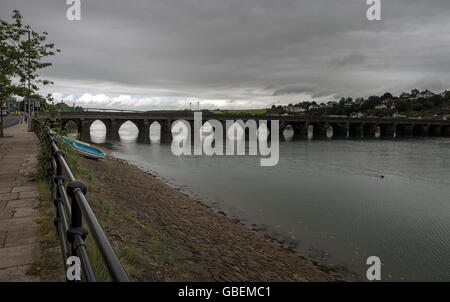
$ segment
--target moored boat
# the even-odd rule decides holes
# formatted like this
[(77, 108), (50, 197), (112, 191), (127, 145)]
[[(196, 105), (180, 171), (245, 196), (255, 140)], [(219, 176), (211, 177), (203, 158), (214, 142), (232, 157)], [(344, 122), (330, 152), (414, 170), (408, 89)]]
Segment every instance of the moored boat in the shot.
[(78, 153), (83, 156), (95, 159), (100, 159), (106, 157), (106, 153), (102, 150), (98, 148), (92, 146), (81, 142), (79, 141), (73, 140), (66, 137), (63, 137), (63, 142), (69, 145)]

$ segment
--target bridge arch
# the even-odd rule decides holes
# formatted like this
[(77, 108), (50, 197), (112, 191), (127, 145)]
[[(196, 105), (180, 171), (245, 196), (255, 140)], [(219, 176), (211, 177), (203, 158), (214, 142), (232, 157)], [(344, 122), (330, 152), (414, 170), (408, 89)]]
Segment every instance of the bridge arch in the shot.
[(80, 131), (79, 123), (75, 120), (69, 119), (71, 120), (67, 120), (62, 123), (62, 129), (65, 130), (76, 130), (77, 132), (81, 132)]
[(326, 133), (326, 138), (329, 139), (333, 138), (335, 130), (334, 130), (333, 126), (329, 124), (330, 125), (326, 125), (325, 129)]
[(421, 136), (428, 135), (429, 135), (429, 125), (421, 124), (415, 124), (413, 127), (413, 135)]
[(120, 122), (117, 126), (118, 126), (118, 134), (121, 140), (132, 141), (137, 140), (137, 139), (139, 135), (139, 126), (134, 122), (130, 120)]
[(289, 124), (285, 126), (283, 132), (282, 130), (282, 134), (285, 140), (288, 141), (292, 140), (294, 138), (295, 132), (294, 127), (290, 124)]
[(270, 131), (269, 127), (270, 127), (268, 123), (263, 123), (259, 122), (258, 125), (257, 134), (258, 140), (268, 140), (268, 139), (270, 135)]
[(254, 141), (258, 136), (258, 123), (253, 120), (243, 120), (239, 119), (234, 121), (234, 123), (229, 126), (225, 131), (227, 139), (231, 141), (239, 141), (251, 139), (249, 140)]
[[(176, 120), (178, 121), (173, 122), (171, 126), (171, 132), (172, 136), (175, 136), (182, 135), (182, 137), (186, 137), (190, 135), (192, 135), (194, 127), (193, 123), (188, 122), (190, 121)], [(163, 135), (162, 130), (163, 132), (163, 125), (160, 126), (161, 130), (161, 135)]]
[[(330, 137), (339, 139), (340, 138), (347, 138), (349, 128), (347, 123), (337, 122), (333, 122), (329, 123), (329, 125), (332, 129), (332, 136)], [(330, 130), (327, 131), (330, 132)]]
[(381, 137), (381, 129), (379, 125), (377, 124), (376, 123), (375, 130), (375, 138), (377, 138), (377, 139)]
[(205, 136), (211, 135), (213, 131), (213, 126), (207, 121), (206, 121), (201, 125), (200, 130), (200, 136), (203, 138)]
[(63, 120), (61, 123), (61, 129), (64, 130), (76, 130), (79, 134), (81, 131), (81, 126), (79, 120), (73, 119), (66, 119), (68, 120)]
[(150, 121), (149, 127), (150, 135), (155, 134), (159, 134), (157, 135), (161, 136), (161, 131), (162, 127), (160, 123), (157, 121), (152, 121), (151, 123)]
[(96, 130), (101, 130), (105, 132), (106, 134), (107, 128), (107, 123), (103, 120), (98, 119), (93, 121), (92, 121), (89, 126), (89, 131)]
[(285, 139), (289, 140), (295, 138), (293, 137), (298, 137), (307, 138), (308, 136), (308, 128), (310, 124), (307, 122), (301, 122), (289, 121), (291, 122), (286, 122), (278, 124), (280, 125), (279, 131), (280, 129), (280, 135), (284, 136)]
[(157, 121), (149, 121), (149, 138), (151, 143), (160, 143), (162, 135), (161, 130), (162, 129), (161, 124)]
[(89, 131), (90, 140), (95, 143), (98, 144), (104, 143), (106, 141), (107, 129), (107, 125), (104, 121), (100, 120), (95, 120), (90, 123), (88, 131)]

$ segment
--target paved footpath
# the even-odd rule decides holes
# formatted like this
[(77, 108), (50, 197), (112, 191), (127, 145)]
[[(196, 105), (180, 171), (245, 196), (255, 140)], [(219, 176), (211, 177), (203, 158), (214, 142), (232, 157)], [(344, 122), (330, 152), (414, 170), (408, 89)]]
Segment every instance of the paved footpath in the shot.
[(31, 266), (39, 258), (39, 248), (37, 240), (37, 226), (36, 219), (39, 213), (38, 208), (38, 192), (37, 183), (30, 180), (28, 174), (36, 172), (38, 149), (38, 141), (34, 134), (27, 131), (27, 124), (19, 124), (3, 130), (6, 137), (0, 139), (0, 282), (11, 281), (39, 281), (39, 276), (27, 274)]

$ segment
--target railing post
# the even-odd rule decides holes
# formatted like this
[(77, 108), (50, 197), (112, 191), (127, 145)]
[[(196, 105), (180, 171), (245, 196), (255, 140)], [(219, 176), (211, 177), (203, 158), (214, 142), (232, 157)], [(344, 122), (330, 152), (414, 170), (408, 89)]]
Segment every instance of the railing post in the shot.
[[(61, 164), (60, 164), (58, 159), (58, 155), (62, 155), (64, 158), (65, 154), (63, 150), (58, 150), (53, 152), (52, 153), (51, 161), (55, 160), (56, 166), (56, 171), (54, 171), (54, 174), (52, 178), (53, 180), (52, 184), (55, 191), (54, 202), (56, 210), (57, 215), (54, 221), (55, 226), (57, 227), (60, 220), (60, 214), (58, 210), (58, 203), (61, 202), (61, 196), (58, 187), (59, 183), (64, 184), (65, 179), (64, 178)], [(51, 144), (51, 143), (56, 141), (52, 138), (50, 142), (50, 149), (52, 149)]]
[(67, 238), (71, 244), (72, 250), (72, 255), (76, 255), (80, 258), (84, 274), (87, 281), (95, 281), (95, 277), (87, 255), (86, 248), (84, 241), (88, 234), (87, 230), (82, 226), (82, 212), (77, 201), (76, 196), (76, 192), (80, 190), (83, 194), (87, 194), (87, 186), (81, 181), (75, 180), (70, 182), (67, 186), (67, 192), (71, 200), (71, 218), (70, 227), (67, 232)]
[[(54, 220), (54, 224), (58, 233), (61, 244), (61, 250), (64, 262), (64, 267), (66, 267), (66, 261), (70, 254), (70, 247), (68, 247), (67, 236), (65, 231), (67, 228), (67, 222), (62, 209), (64, 206), (62, 200), (63, 196), (62, 196), (59, 188), (64, 186), (65, 178), (64, 178), (62, 165), (58, 159), (60, 154), (63, 158), (65, 155), (64, 151), (60, 150), (55, 150), (57, 151), (52, 152), (51, 161), (51, 171), (50, 176), (52, 180), (52, 186), (53, 200), (56, 212), (56, 216)], [(52, 143), (56, 142), (53, 137), (50, 140), (50, 149), (52, 149)]]
[(72, 255), (76, 255), (76, 247), (73, 246), (77, 236), (80, 236), (84, 240), (88, 233), (82, 226), (82, 213), (80, 208), (76, 200), (75, 193), (76, 190), (81, 190), (85, 195), (87, 192), (87, 186), (83, 182), (79, 181), (71, 181), (67, 186), (67, 192), (71, 200), (71, 218), (70, 227), (68, 231), (68, 238), (72, 245)]

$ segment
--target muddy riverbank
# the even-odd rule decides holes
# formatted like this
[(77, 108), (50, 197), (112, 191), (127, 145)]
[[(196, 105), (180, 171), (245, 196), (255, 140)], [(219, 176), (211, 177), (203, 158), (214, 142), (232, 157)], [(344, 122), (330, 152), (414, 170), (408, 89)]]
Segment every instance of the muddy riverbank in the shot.
[(94, 188), (87, 194), (92, 197), (93, 206), (105, 230), (126, 266), (130, 270), (133, 279), (141, 281), (337, 281), (342, 280), (338, 274), (323, 267), (318, 266), (300, 255), (284, 247), (279, 243), (260, 232), (252, 230), (233, 219), (206, 206), (198, 200), (165, 183), (160, 179), (116, 158), (108, 157), (107, 159), (96, 161), (83, 158), (81, 164), (89, 170), (89, 176), (85, 175), (87, 181), (95, 179)]

